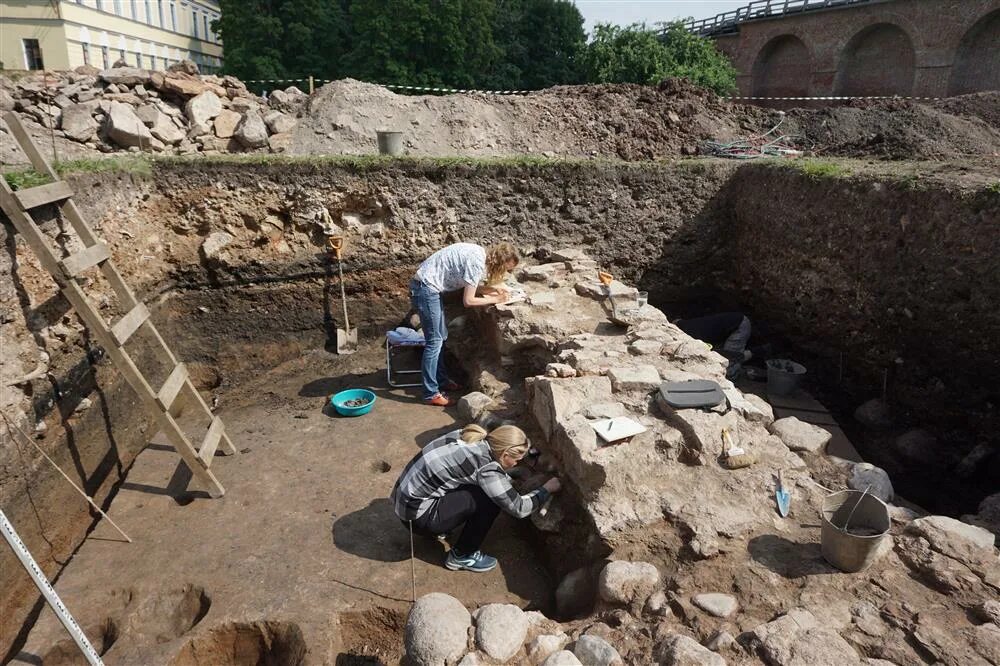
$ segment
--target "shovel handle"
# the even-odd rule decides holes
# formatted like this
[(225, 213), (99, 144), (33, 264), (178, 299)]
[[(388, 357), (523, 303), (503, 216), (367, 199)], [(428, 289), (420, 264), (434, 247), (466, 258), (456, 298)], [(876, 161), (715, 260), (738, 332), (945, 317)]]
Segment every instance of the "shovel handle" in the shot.
[(339, 261), (342, 257), (342, 252), (345, 244), (345, 240), (343, 236), (331, 236), (327, 238), (327, 243), (330, 250), (335, 253), (336, 257)]

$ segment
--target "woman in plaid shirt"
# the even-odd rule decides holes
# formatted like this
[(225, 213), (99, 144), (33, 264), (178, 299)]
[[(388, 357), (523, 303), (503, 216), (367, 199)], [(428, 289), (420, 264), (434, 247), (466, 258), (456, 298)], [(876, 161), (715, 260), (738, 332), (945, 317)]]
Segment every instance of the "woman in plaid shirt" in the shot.
[(468, 425), (464, 429), (451, 432), (431, 442), (408, 463), (394, 487), (391, 496), (396, 515), (415, 532), (429, 536), (444, 535), (464, 523), (461, 535), (446, 557), (445, 565), (448, 569), (486, 572), (496, 567), (498, 560), (481, 552), (480, 547), (501, 509), (518, 518), (524, 518), (540, 508), (549, 496), (560, 489), (560, 481), (555, 477), (527, 495), (521, 495), (513, 488), (507, 471), (515, 466), (528, 452), (529, 444), (525, 433), (517, 426), (503, 425), (488, 433), (478, 425)]

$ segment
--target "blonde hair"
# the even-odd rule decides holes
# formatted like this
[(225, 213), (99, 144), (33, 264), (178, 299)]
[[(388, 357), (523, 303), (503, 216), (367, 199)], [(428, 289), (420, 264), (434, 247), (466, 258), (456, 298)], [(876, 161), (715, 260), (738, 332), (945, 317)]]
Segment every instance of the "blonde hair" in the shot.
[(489, 445), (494, 458), (499, 461), (500, 457), (505, 453), (516, 460), (523, 458), (529, 450), (529, 443), (526, 434), (519, 427), (511, 425), (502, 425), (488, 433), (484, 428), (475, 424), (469, 424), (462, 431), (461, 439), (467, 443), (475, 443), (485, 439)]
[(486, 281), (487, 286), (495, 286), (503, 281), (507, 271), (507, 264), (511, 262), (515, 264), (519, 263), (520, 257), (518, 251), (509, 242), (502, 242), (492, 246), (487, 250), (486, 263), (487, 278)]

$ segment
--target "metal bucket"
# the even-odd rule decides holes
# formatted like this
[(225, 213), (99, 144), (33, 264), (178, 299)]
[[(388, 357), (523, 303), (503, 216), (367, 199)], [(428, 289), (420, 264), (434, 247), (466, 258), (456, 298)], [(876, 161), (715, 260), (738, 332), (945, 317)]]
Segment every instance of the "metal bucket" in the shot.
[[(844, 572), (852, 573), (862, 571), (873, 563), (890, 527), (889, 509), (883, 502), (873, 495), (854, 490), (845, 490), (827, 496), (823, 502), (821, 536), (821, 548), (823, 556), (830, 564)], [(850, 525), (843, 529), (850, 516)]]
[(797, 390), (802, 377), (806, 374), (806, 368), (802, 365), (789, 360), (779, 359), (766, 361), (767, 369), (767, 390), (769, 394), (777, 396), (789, 396)]
[(389, 131), (377, 131), (377, 138), (379, 153), (385, 155), (398, 156), (403, 154), (403, 134), (399, 131)]

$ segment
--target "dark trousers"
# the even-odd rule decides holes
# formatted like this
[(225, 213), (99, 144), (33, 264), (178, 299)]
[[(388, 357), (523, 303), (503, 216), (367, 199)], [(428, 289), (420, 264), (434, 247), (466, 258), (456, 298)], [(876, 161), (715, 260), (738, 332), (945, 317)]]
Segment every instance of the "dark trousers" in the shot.
[(413, 521), (413, 532), (428, 536), (434, 536), (446, 534), (464, 523), (464, 528), (453, 548), (459, 553), (467, 555), (479, 550), (500, 511), (500, 507), (491, 500), (479, 486), (463, 486), (446, 494), (436, 502), (432, 508)]

